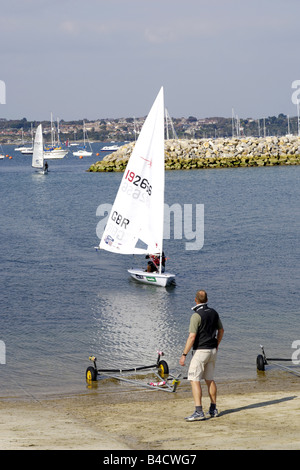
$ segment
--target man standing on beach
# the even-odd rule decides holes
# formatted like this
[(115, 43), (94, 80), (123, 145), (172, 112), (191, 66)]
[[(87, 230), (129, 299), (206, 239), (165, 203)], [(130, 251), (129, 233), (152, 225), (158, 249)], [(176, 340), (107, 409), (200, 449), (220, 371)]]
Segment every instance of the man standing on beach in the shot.
[(216, 408), (217, 388), (214, 379), (213, 380), (218, 347), (222, 339), (224, 332), (223, 326), (218, 314), (215, 310), (207, 306), (207, 293), (203, 290), (199, 290), (196, 294), (195, 301), (197, 305), (191, 309), (195, 311), (190, 318), (189, 335), (184, 350), (179, 362), (181, 366), (184, 366), (186, 357), (191, 348), (193, 348), (193, 355), (188, 372), (188, 379), (191, 383), (192, 392), (195, 404), (195, 411), (192, 415), (185, 418), (188, 421), (204, 420), (205, 416), (202, 409), (202, 390), (200, 380), (204, 378), (208, 388), (209, 397), (211, 401), (209, 410), (208, 417), (214, 417), (218, 416), (218, 411)]

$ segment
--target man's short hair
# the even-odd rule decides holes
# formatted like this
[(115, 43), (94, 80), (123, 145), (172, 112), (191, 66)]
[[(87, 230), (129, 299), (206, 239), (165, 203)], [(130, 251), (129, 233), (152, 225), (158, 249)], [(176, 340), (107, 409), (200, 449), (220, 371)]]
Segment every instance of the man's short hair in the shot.
[(203, 303), (207, 302), (207, 294), (205, 290), (199, 290), (198, 292), (197, 290), (196, 297), (197, 303)]

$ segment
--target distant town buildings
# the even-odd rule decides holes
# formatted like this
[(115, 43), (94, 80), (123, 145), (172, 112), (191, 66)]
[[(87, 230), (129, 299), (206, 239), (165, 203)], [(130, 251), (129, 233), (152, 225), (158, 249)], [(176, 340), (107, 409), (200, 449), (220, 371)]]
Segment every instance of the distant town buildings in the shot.
[[(203, 118), (199, 119), (193, 116), (178, 118), (172, 118), (172, 124), (179, 139), (200, 138), (205, 138), (254, 136), (263, 137), (270, 135), (280, 135), (291, 134), (298, 135), (298, 121), (297, 117), (290, 118), (282, 113), (277, 116), (272, 116), (267, 118), (255, 119), (250, 118), (244, 119), (238, 119), (218, 117)], [(90, 140), (103, 142), (114, 141), (135, 141), (146, 117), (139, 118), (130, 118), (100, 119), (92, 121), (85, 119), (85, 126)], [(18, 120), (7, 120), (0, 117), (0, 142), (5, 143), (17, 143), (23, 141), (28, 142), (32, 142), (32, 134), (39, 123), (35, 121), (29, 121), (25, 118)], [(59, 124), (60, 138), (61, 142), (81, 141), (83, 137), (83, 121), (65, 121), (61, 120)], [(50, 140), (51, 132), (51, 125), (50, 121), (42, 121), (45, 141)], [(169, 138), (172, 138), (172, 132), (169, 128)], [(56, 126), (56, 122), (52, 125)]]

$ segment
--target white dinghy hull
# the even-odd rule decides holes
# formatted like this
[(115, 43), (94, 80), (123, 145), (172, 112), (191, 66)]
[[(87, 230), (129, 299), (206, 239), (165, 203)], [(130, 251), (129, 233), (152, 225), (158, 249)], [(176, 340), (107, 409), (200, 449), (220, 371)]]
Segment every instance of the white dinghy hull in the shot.
[(129, 269), (128, 272), (134, 280), (145, 284), (166, 287), (171, 285), (175, 285), (175, 274), (167, 273), (159, 273), (155, 272), (151, 273), (144, 271), (140, 269)]

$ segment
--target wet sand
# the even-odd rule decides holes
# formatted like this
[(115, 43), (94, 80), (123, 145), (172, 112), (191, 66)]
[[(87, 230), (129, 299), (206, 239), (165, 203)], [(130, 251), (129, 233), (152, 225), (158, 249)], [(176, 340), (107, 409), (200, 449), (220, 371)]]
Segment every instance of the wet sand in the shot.
[[(167, 393), (145, 389), (109, 380), (94, 385), (83, 394), (21, 399), (0, 398), (0, 450), (89, 450), (154, 450), (158, 451), (173, 450), (237, 450), (241, 449), (284, 450), (300, 449), (300, 378), (280, 371), (259, 374), (256, 379), (231, 382), (218, 383), (218, 401), (219, 417), (199, 422), (185, 422), (184, 417), (192, 413), (194, 409), (189, 383), (183, 380), (175, 393)], [(203, 407), (206, 412), (210, 402), (204, 385)]]

